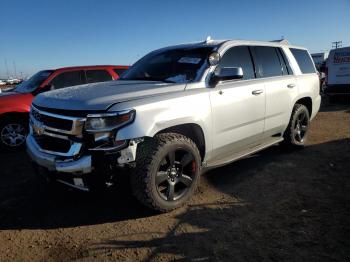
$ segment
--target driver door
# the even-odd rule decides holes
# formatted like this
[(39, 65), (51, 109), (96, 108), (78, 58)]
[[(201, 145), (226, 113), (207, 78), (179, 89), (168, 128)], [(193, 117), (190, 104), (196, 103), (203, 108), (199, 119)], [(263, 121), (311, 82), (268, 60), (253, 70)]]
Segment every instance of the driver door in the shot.
[(218, 66), (225, 67), (241, 67), (243, 70), (243, 79), (219, 82), (210, 92), (213, 121), (213, 162), (220, 161), (220, 159), (228, 157), (232, 154), (236, 153), (247, 147), (255, 144), (261, 139), (264, 129), (265, 107), (265, 89), (264, 84), (258, 79), (256, 79), (253, 61), (249, 48), (246, 46), (239, 46), (228, 49), (220, 61)]

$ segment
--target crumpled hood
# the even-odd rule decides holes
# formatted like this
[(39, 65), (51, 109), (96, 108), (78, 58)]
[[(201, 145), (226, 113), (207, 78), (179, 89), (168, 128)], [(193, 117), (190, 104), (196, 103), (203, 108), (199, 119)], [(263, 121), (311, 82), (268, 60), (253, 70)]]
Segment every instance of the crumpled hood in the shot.
[(34, 99), (33, 104), (42, 107), (57, 109), (74, 110), (106, 110), (114, 104), (135, 99), (138, 99), (149, 96), (153, 96), (165, 93), (183, 91), (186, 85), (184, 84), (173, 84), (151, 81), (113, 81), (91, 84), (69, 87), (43, 93), (39, 95)]

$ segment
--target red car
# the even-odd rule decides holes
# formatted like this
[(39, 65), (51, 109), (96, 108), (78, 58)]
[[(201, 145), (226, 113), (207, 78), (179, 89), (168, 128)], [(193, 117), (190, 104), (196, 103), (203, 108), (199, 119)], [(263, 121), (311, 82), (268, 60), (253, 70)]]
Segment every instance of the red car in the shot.
[(25, 141), (28, 130), (28, 115), (32, 101), (35, 95), (47, 91), (72, 86), (90, 83), (109, 81), (118, 79), (120, 74), (127, 70), (129, 66), (117, 66), (110, 65), (106, 66), (90, 66), (68, 67), (51, 70), (46, 70), (40, 71), (32, 76), (30, 79), (17, 85), (15, 89), (0, 94), (0, 148), (5, 149), (12, 149), (17, 148), (25, 144)]

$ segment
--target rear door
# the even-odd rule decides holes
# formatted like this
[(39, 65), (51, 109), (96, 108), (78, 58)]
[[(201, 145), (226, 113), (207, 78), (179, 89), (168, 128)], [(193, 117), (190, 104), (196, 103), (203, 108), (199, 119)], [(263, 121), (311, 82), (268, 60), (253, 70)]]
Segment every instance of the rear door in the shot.
[(213, 124), (213, 152), (215, 156), (214, 160), (218, 160), (223, 156), (227, 156), (240, 151), (244, 148), (257, 142), (262, 136), (264, 126), (265, 108), (265, 97), (264, 84), (256, 79), (253, 61), (248, 46), (236, 46), (227, 50), (220, 61), (218, 66), (225, 67), (242, 67), (244, 76), (242, 80), (237, 80), (223, 81), (217, 84), (210, 92), (210, 97), (212, 106)]
[(280, 48), (265, 46), (256, 46), (251, 49), (257, 66), (257, 74), (259, 78), (264, 80), (266, 95), (266, 111), (265, 118), (264, 137), (269, 137), (283, 132), (288, 124), (290, 117), (294, 99), (298, 94), (297, 82), (295, 76), (294, 76), (288, 61), (282, 49)]

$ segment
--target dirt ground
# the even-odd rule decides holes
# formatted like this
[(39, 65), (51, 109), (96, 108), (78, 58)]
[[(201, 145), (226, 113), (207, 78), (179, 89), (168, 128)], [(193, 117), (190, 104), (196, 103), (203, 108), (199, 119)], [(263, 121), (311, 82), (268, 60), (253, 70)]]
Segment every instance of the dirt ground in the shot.
[(99, 196), (67, 190), (52, 192), (42, 186), (29, 165), (25, 152), (0, 155), (0, 261), (67, 261), (72, 260), (141, 261), (302, 261), (350, 261), (350, 103), (344, 102), (324, 105), (312, 124), (308, 145), (305, 149), (297, 151), (287, 151), (275, 146), (251, 157), (212, 171), (203, 175), (199, 192), (187, 206), (167, 214), (155, 214), (142, 207), (131, 195), (129, 187), (123, 186)]

